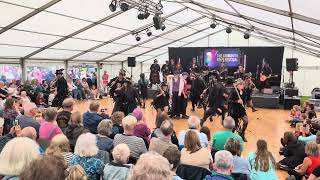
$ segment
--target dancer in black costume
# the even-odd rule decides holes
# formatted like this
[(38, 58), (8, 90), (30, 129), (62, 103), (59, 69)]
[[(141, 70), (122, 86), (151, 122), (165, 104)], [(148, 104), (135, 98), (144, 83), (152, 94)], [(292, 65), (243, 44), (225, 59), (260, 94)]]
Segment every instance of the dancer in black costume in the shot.
[(143, 101), (142, 108), (145, 108), (145, 102), (147, 98), (147, 91), (149, 90), (147, 90), (149, 82), (146, 78), (145, 80), (145, 74), (143, 73), (140, 74), (140, 79), (138, 80), (139, 90), (140, 93), (139, 93), (142, 100)]
[(129, 81), (125, 81), (123, 86), (124, 90), (124, 103), (123, 107), (124, 109), (124, 113), (126, 116), (131, 113), (132, 113), (135, 108), (137, 108), (138, 103), (141, 104), (141, 101), (139, 97), (138, 93), (132, 86), (131, 82)]
[(153, 64), (151, 65), (150, 70), (151, 71), (149, 80), (150, 80), (151, 85), (154, 84), (160, 84), (160, 74), (159, 76), (160, 70), (160, 65), (158, 63), (157, 59), (155, 59)]
[(204, 80), (195, 73), (192, 73), (190, 76), (191, 82), (191, 86), (190, 99), (192, 103), (192, 110), (190, 111), (195, 111), (195, 107), (196, 105), (199, 106), (200, 100), (200, 96), (205, 89), (206, 87)]
[(118, 86), (117, 86), (120, 82), (121, 87), (125, 81), (128, 80), (125, 76), (126, 76), (126, 72), (125, 71), (121, 69), (119, 72), (119, 75), (116, 77), (110, 80), (109, 84), (108, 84), (110, 87), (110, 95), (115, 101), (115, 95), (114, 97), (115, 90), (116, 90)]
[(168, 86), (166, 84), (162, 84), (159, 88), (155, 95), (153, 103), (153, 107), (154, 106), (158, 113), (158, 114), (162, 112), (163, 111), (168, 111), (169, 106), (169, 102), (170, 96), (168, 90)]
[(243, 126), (240, 129), (238, 133), (242, 137), (245, 142), (247, 142), (247, 141), (245, 137), (245, 131), (247, 127), (248, 123), (248, 117), (245, 110), (244, 103), (246, 99), (244, 89), (244, 81), (240, 79), (238, 79), (234, 85), (235, 87), (230, 94), (229, 99), (229, 115), (235, 120), (236, 126), (234, 130), (238, 129), (239, 128), (239, 124), (240, 118), (243, 122)]
[(251, 95), (252, 96), (253, 91), (256, 87), (252, 80), (251, 73), (247, 75), (245, 79), (245, 94), (246, 98), (245, 103), (247, 106), (247, 107), (251, 107), (252, 111), (253, 112), (258, 111), (254, 108), (253, 104), (252, 99)]
[(57, 90), (57, 94), (53, 100), (52, 102), (52, 106), (60, 108), (61, 107), (63, 102), (66, 97), (67, 99), (68, 93), (68, 86), (66, 81), (64, 77), (63, 76), (63, 72), (61, 72), (65, 69), (63, 69), (56, 70), (56, 72), (57, 80), (55, 84)]

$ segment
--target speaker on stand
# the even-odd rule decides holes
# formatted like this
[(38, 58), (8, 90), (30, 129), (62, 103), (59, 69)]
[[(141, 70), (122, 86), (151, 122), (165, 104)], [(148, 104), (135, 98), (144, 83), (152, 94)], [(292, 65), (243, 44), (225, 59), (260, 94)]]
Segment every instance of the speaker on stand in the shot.
[(130, 67), (131, 69), (131, 81), (132, 79), (132, 75), (133, 77), (132, 72), (132, 68), (134, 67), (136, 67), (136, 58), (134, 57), (128, 57), (127, 59), (128, 67)]

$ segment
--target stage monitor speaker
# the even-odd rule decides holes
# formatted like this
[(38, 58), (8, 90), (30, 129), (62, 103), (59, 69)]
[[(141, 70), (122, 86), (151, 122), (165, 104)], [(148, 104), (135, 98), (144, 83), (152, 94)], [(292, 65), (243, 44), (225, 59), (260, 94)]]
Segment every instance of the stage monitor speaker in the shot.
[(128, 63), (128, 67), (135, 67), (136, 65), (136, 58), (134, 57), (128, 57), (127, 61)]
[(286, 88), (285, 91), (285, 95), (290, 96), (288, 97), (298, 96), (299, 94), (299, 90), (296, 88)]
[(298, 71), (298, 59), (296, 58), (287, 58), (286, 61), (286, 67), (287, 71)]
[(293, 106), (296, 105), (300, 106), (300, 97), (291, 97), (285, 96), (284, 99), (284, 109), (290, 109), (288, 110), (292, 109)]

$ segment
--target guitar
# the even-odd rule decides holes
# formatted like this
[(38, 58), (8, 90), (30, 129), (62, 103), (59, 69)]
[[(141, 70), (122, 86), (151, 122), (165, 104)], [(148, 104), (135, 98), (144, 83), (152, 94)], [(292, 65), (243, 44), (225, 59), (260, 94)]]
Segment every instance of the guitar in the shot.
[(276, 78), (280, 76), (277, 75), (272, 75), (268, 76), (264, 75), (261, 73), (260, 74), (260, 81), (263, 82), (272, 77), (276, 77)]

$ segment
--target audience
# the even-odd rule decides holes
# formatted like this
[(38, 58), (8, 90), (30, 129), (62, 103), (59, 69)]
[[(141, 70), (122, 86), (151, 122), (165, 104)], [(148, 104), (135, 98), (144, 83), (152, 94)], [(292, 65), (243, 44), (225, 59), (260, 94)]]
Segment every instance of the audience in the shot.
[(137, 121), (137, 123), (134, 128), (134, 135), (143, 139), (147, 148), (149, 148), (149, 144), (150, 142), (149, 137), (151, 133), (151, 132), (145, 121), (145, 118), (143, 117), (143, 113), (141, 109), (139, 108), (133, 109), (132, 116), (136, 117)]
[(38, 146), (35, 141), (25, 137), (16, 137), (7, 143), (1, 152), (0, 157), (0, 175), (4, 175), (4, 179), (17, 180), (23, 176), (20, 176), (22, 172), (25, 168), (27, 166), (31, 163), (31, 161), (39, 157), (40, 153)]
[(125, 116), (123, 112), (119, 111), (117, 111), (113, 113), (111, 117), (112, 123), (113, 121), (112, 133), (109, 137), (113, 139), (116, 134), (122, 134), (124, 131), (122, 124), (122, 120), (124, 117)]
[(40, 122), (37, 122), (35, 119), (35, 117), (37, 113), (38, 112), (37, 107), (34, 103), (26, 103), (23, 108), (24, 113), (23, 115), (19, 115), (16, 119), (17, 119), (19, 124), (22, 129), (29, 126), (35, 128), (37, 132), (37, 137), (39, 137)]
[(200, 130), (200, 133), (204, 133), (207, 137), (209, 144), (211, 140), (211, 134), (210, 129), (206, 126), (202, 126)]
[(248, 159), (250, 166), (250, 179), (269, 180), (276, 180), (277, 178), (275, 170), (275, 160), (272, 154), (268, 151), (267, 146), (267, 142), (264, 140), (258, 140), (257, 143), (257, 151), (248, 155)]
[(65, 134), (69, 140), (70, 144), (71, 151), (73, 152), (74, 150), (75, 145), (77, 140), (80, 135), (85, 133), (90, 132), (90, 131), (84, 128), (82, 124), (82, 116), (80, 112), (78, 111), (73, 113), (72, 113), (70, 122), (65, 131)]
[(232, 132), (235, 126), (235, 122), (233, 118), (229, 116), (223, 120), (223, 123), (224, 131), (214, 133), (213, 135), (213, 139), (212, 146), (215, 151), (224, 150), (224, 147), (228, 138), (237, 138), (240, 142), (241, 148), (240, 148), (242, 152), (243, 148), (243, 139), (238, 135)]
[(312, 172), (308, 178), (308, 180), (315, 180), (319, 179), (320, 175), (320, 166), (319, 166), (315, 168)]
[(58, 152), (59, 153), (62, 155), (65, 161), (69, 166), (71, 161), (74, 155), (70, 152), (70, 148), (69, 141), (66, 136), (62, 134), (59, 134), (54, 137), (53, 138), (51, 142), (49, 147), (46, 150), (46, 154), (54, 154)]
[(103, 173), (104, 163), (100, 160), (94, 157), (98, 154), (98, 148), (96, 144), (96, 136), (90, 133), (86, 133), (79, 136), (75, 147), (74, 156), (71, 161), (71, 165), (80, 165), (84, 169), (89, 180), (99, 180)]
[(65, 180), (87, 180), (86, 172), (84, 170), (80, 165), (74, 165), (76, 166), (72, 166), (67, 169), (68, 174), (69, 174), (66, 178)]
[(134, 167), (133, 168), (128, 180), (172, 180), (172, 176), (169, 163), (167, 159), (160, 155), (156, 153), (152, 152), (149, 152), (142, 155), (141, 156)]
[(177, 148), (176, 146), (170, 146), (164, 151), (163, 156), (164, 157), (168, 160), (170, 165), (172, 174), (173, 176), (173, 180), (183, 180), (176, 174), (176, 170), (178, 166), (180, 163), (181, 153)]
[(149, 151), (153, 151), (158, 153), (161, 155), (170, 147), (176, 148), (177, 150), (177, 146), (171, 143), (171, 136), (174, 130), (173, 129), (173, 124), (171, 120), (166, 120), (164, 121), (163, 121), (160, 128), (162, 136), (152, 138), (150, 142)]
[(119, 144), (113, 149), (112, 154), (114, 160), (111, 162), (105, 165), (104, 172), (104, 177), (103, 175), (104, 180), (114, 179), (121, 180), (127, 180), (128, 175), (131, 167), (133, 167), (131, 165), (127, 164), (129, 160), (130, 152), (130, 151), (129, 147), (125, 144)]
[(14, 121), (16, 118), (20, 113), (17, 106), (16, 101), (16, 100), (12, 98), (13, 99), (7, 99), (5, 103), (4, 104), (3, 116), (4, 120), (4, 133), (7, 134), (10, 130), (14, 123)]
[(98, 113), (100, 105), (99, 102), (95, 101), (92, 101), (90, 104), (89, 111), (83, 114), (83, 120), (84, 128), (88, 129), (91, 133), (95, 134), (99, 133), (97, 131), (97, 127), (101, 120), (102, 121), (103, 119), (107, 119), (110, 117), (106, 114), (104, 113)]
[(39, 132), (39, 136), (41, 140), (42, 139), (52, 140), (53, 137), (57, 135), (62, 133), (61, 129), (57, 126), (56, 118), (57, 116), (57, 112), (55, 108), (48, 108), (45, 113), (45, 121), (41, 124)]
[(137, 121), (138, 120), (134, 117), (129, 115), (124, 118), (123, 117), (122, 124), (124, 128), (124, 133), (115, 135), (113, 143), (114, 147), (121, 143), (126, 144), (127, 144), (130, 150), (130, 157), (133, 158), (133, 162), (137, 160), (140, 156), (142, 154), (146, 152), (147, 152), (147, 150), (144, 142), (142, 138), (137, 137), (133, 135), (134, 127), (136, 125)]
[(181, 164), (196, 166), (212, 170), (213, 168), (213, 161), (210, 150), (206, 147), (202, 147), (197, 132), (192, 130), (188, 130), (185, 136), (184, 145), (184, 147), (181, 152)]
[(110, 136), (112, 132), (112, 121), (110, 120), (102, 120), (99, 124), (97, 130), (98, 130), (97, 139), (97, 145), (100, 151), (101, 150), (111, 152), (111, 151), (113, 147), (113, 140), (107, 136)]
[(233, 156), (233, 168), (232, 173), (235, 174), (243, 174), (247, 176), (247, 180), (250, 176), (249, 163), (247, 159), (241, 157), (240, 144), (240, 143), (239, 139), (235, 138), (229, 138), (226, 143), (224, 149), (225, 147), (225, 150), (230, 152)]
[(233, 168), (233, 158), (232, 154), (229, 151), (223, 150), (219, 151), (215, 154), (214, 170), (211, 175), (207, 175), (206, 178), (206, 180), (233, 180), (232, 176), (231, 175)]
[(208, 147), (208, 139), (205, 133), (200, 133), (200, 122), (201, 122), (199, 118), (195, 116), (190, 116), (188, 120), (188, 125), (189, 129), (186, 131), (184, 131), (184, 130), (179, 133), (179, 146), (180, 148), (184, 146), (185, 146), (185, 136), (187, 132), (191, 130), (195, 132), (196, 132), (197, 135), (202, 147)]
[(62, 106), (63, 110), (58, 113), (57, 116), (57, 120), (56, 120), (58, 125), (63, 132), (65, 132), (65, 130), (67, 127), (71, 118), (72, 113), (74, 105), (74, 103), (75, 103), (73, 98), (67, 98), (63, 101)]

